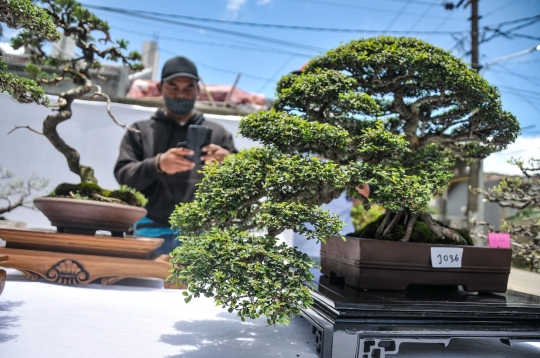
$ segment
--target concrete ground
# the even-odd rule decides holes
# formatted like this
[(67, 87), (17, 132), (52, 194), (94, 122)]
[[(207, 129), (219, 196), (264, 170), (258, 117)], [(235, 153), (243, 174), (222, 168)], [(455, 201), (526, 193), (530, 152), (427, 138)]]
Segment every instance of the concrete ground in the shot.
[(515, 268), (512, 268), (509, 278), (508, 287), (509, 290), (517, 291), (540, 296), (540, 274)]

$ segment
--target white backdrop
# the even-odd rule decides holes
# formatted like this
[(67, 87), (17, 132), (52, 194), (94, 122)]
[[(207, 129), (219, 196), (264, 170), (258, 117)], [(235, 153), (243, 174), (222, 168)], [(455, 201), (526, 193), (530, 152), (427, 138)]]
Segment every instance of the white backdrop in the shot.
[[(0, 164), (13, 172), (17, 178), (27, 178), (34, 174), (48, 178), (50, 182), (48, 188), (42, 192), (38, 196), (46, 193), (62, 182), (79, 183), (79, 177), (69, 171), (66, 160), (50, 143), (47, 139), (26, 129), (18, 129), (10, 135), (6, 134), (16, 125), (30, 125), (33, 129), (41, 130), (43, 120), (52, 110), (33, 104), (21, 104), (12, 99), (6, 94), (0, 93)], [(73, 112), (72, 118), (58, 126), (58, 131), (67, 144), (78, 150), (81, 156), (81, 164), (93, 167), (100, 185), (105, 188), (113, 189), (118, 187), (113, 172), (124, 130), (113, 122), (107, 113), (104, 102), (82, 101), (76, 100), (72, 106)], [(137, 121), (147, 119), (155, 112), (156, 108), (112, 103), (111, 110), (119, 122), (130, 124)], [(7, 219), (26, 222), (29, 228), (51, 228), (49, 221), (37, 210), (19, 208), (4, 215)], [(240, 116), (209, 115), (205, 118), (219, 123), (232, 133), (237, 133)], [(255, 142), (237, 135), (234, 141), (238, 149), (254, 146)], [(57, 97), (51, 97), (51, 103), (56, 103)], [(0, 202), (0, 206), (4, 206), (5, 202)]]

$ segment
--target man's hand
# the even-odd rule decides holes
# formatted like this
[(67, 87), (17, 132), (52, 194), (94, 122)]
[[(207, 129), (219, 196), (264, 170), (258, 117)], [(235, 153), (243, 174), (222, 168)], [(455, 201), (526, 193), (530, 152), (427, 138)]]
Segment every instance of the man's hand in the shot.
[(195, 165), (191, 160), (184, 157), (187, 155), (192, 155), (194, 154), (192, 150), (185, 148), (171, 148), (166, 152), (161, 155), (160, 160), (160, 166), (161, 170), (167, 174), (171, 174), (188, 171), (193, 169)]
[(210, 144), (202, 148), (202, 151), (207, 153), (205, 155), (201, 156), (201, 161), (203, 161), (209, 163), (214, 159), (218, 161), (220, 163), (222, 163), (225, 157), (231, 153), (227, 150), (215, 144)]
[(370, 188), (368, 184), (365, 184), (355, 187), (356, 191), (360, 194), (367, 198), (369, 197), (370, 193)]

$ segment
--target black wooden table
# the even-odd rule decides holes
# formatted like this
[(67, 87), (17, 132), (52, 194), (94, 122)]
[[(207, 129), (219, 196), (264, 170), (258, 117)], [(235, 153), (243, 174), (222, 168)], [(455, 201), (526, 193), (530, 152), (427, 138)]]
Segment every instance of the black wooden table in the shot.
[(466, 292), (457, 287), (410, 287), (406, 292), (394, 291), (372, 291), (360, 290), (347, 286), (339, 278), (320, 276), (312, 293), (315, 303), (312, 308), (302, 310), (302, 315), (311, 322), (317, 345), (317, 353), (323, 358), (381, 358), (389, 354), (397, 354), (402, 343), (438, 343), (447, 346), (452, 338), (479, 338), (499, 339), (504, 343), (540, 341), (540, 297), (508, 290), (506, 294), (477, 293)]

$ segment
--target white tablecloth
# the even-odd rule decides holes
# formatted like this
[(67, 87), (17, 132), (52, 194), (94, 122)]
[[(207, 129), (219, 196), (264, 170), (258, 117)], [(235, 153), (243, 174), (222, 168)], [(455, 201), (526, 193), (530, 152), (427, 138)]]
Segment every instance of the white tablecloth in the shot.
[[(267, 326), (265, 319), (242, 323), (236, 316), (215, 305), (211, 299), (196, 299), (185, 305), (180, 290), (167, 290), (158, 288), (134, 286), (103, 286), (96, 284), (76, 286), (64, 286), (37, 281), (31, 281), (14, 276), (11, 269), (4, 292), (0, 297), (0, 357), (13, 358), (88, 358), (126, 357), (135, 358), (164, 357), (168, 358), (229, 357), (247, 357), (262, 358), (267, 357), (316, 358), (315, 344), (310, 325), (304, 318), (296, 317), (289, 326)], [(482, 340), (455, 340), (447, 347), (431, 344), (403, 344), (399, 354), (387, 357), (487, 357), (491, 358), (504, 357), (540, 357), (540, 345), (522, 344), (509, 348), (498, 341)]]

